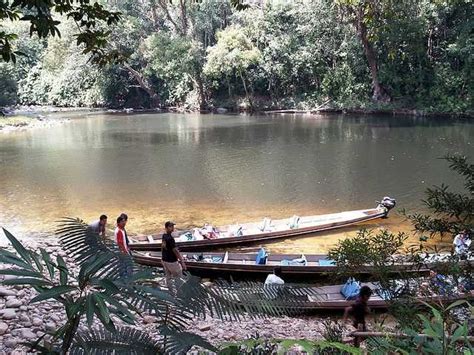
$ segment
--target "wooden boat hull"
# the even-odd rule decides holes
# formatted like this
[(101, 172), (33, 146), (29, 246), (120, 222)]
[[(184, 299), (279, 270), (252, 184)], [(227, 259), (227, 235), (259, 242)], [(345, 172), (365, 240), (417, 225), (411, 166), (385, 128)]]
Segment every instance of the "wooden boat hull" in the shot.
[[(279, 298), (267, 297), (263, 294), (256, 294), (254, 303), (260, 303), (266, 299), (271, 298), (279, 307), (291, 309), (295, 313), (313, 313), (327, 311), (343, 311), (347, 307), (353, 304), (355, 300), (346, 300), (340, 292), (343, 285), (331, 285), (329, 286), (312, 287), (306, 301), (302, 300), (301, 293), (296, 288), (295, 297), (299, 298), (297, 302), (289, 300), (291, 292), (292, 293), (291, 289), (285, 291), (283, 299), (279, 300)], [(474, 292), (449, 296), (442, 296), (436, 295), (428, 297), (422, 297), (422, 295), (414, 300), (420, 304), (446, 302), (451, 303), (458, 300), (465, 299), (470, 300), (474, 298)], [(370, 287), (374, 292), (368, 301), (368, 305), (372, 310), (377, 309), (383, 310), (389, 307), (391, 301), (381, 298), (375, 291), (378, 287), (375, 283), (361, 283)], [(243, 307), (249, 306), (254, 301), (249, 297), (244, 297), (246, 305), (240, 300), (239, 289), (235, 289), (229, 292), (229, 297), (223, 296), (227, 300)]]
[[(281, 254), (269, 255), (266, 265), (258, 265), (255, 263), (256, 253), (228, 253), (228, 262), (206, 262), (193, 260), (192, 257), (199, 253), (191, 252), (182, 252), (183, 257), (187, 258), (186, 263), (187, 269), (192, 275), (209, 278), (242, 279), (264, 279), (268, 274), (272, 273), (274, 268), (278, 266), (282, 271), (282, 276), (286, 281), (295, 280), (308, 280), (320, 278), (333, 274), (337, 271), (336, 265), (321, 265), (319, 260), (327, 260), (327, 255), (306, 255), (307, 265), (281, 265), (281, 260), (292, 260), (301, 257), (301, 255), (293, 254)], [(161, 254), (156, 252), (134, 252), (133, 255), (135, 261), (140, 264), (155, 267), (162, 267)], [(408, 272), (421, 275), (429, 273), (429, 265), (416, 268), (411, 264), (394, 264), (389, 271), (394, 274), (402, 272)], [(357, 269), (356, 275), (366, 276), (374, 274), (375, 267), (368, 265)], [(207, 252), (203, 254), (206, 257), (216, 257), (224, 259), (226, 253), (220, 252)]]
[[(379, 205), (377, 208), (365, 210), (343, 212), (339, 214), (335, 214), (319, 216), (303, 217), (304, 218), (319, 218), (324, 221), (324, 216), (339, 216), (339, 220), (333, 217), (334, 222), (320, 223), (306, 227), (291, 229), (278, 230), (266, 232), (255, 233), (241, 236), (225, 237), (213, 239), (196, 240), (188, 241), (175, 241), (181, 251), (190, 250), (208, 250), (214, 248), (228, 247), (244, 245), (260, 242), (307, 235), (347, 227), (352, 225), (386, 217), (388, 213), (388, 209)], [(161, 235), (155, 236), (147, 236), (137, 237), (138, 241), (130, 243), (130, 249), (137, 251), (157, 251), (161, 250)], [(281, 219), (278, 223), (283, 223)], [(251, 224), (256, 226), (256, 223)]]

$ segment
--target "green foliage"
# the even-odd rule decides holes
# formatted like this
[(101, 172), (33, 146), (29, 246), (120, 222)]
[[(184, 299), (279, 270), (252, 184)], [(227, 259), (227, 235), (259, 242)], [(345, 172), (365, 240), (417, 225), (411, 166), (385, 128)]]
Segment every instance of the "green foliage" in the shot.
[(330, 259), (335, 260), (339, 271), (344, 274), (350, 274), (355, 271), (368, 265), (376, 266), (375, 270), (377, 280), (378, 279), (396, 263), (396, 259), (391, 257), (395, 254), (400, 254), (403, 246), (408, 237), (405, 233), (394, 234), (387, 231), (383, 230), (375, 234), (371, 230), (361, 229), (355, 237), (339, 241), (338, 245), (329, 251), (328, 255)]
[(167, 95), (166, 101), (168, 105), (182, 104), (185, 100), (187, 96), (197, 85), (196, 80), (202, 71), (203, 59), (204, 52), (199, 42), (194, 41), (187, 38), (173, 36), (168, 33), (152, 34), (145, 42), (144, 58), (148, 61), (147, 73), (157, 77), (166, 89)]
[(461, 156), (448, 156), (444, 158), (449, 164), (450, 168), (464, 179), (465, 192), (451, 192), (449, 187), (445, 185), (431, 187), (426, 190), (426, 199), (423, 201), (425, 205), (432, 214), (428, 215), (420, 213), (411, 214), (405, 213), (408, 219), (412, 222), (415, 229), (421, 235), (427, 233), (431, 236), (440, 235), (442, 237), (447, 234), (453, 236), (463, 229), (473, 230), (474, 226), (474, 165), (469, 163), (468, 158)]
[(391, 337), (379, 338), (371, 338), (368, 342), (368, 350), (374, 354), (398, 353), (407, 354), (440, 354), (447, 355), (465, 353), (471, 353), (474, 349), (468, 338), (469, 334), (468, 320), (461, 322), (455, 320), (452, 315), (452, 311), (464, 305), (464, 310), (469, 313), (471, 318), (474, 314), (474, 308), (466, 301), (459, 301), (443, 308), (436, 308), (430, 305), (426, 305), (429, 309), (429, 315), (419, 314), (417, 315), (422, 322), (421, 337), (415, 330), (408, 328), (402, 332), (408, 336), (400, 338)]
[[(41, 39), (49, 37), (62, 36), (59, 27), (61, 23), (56, 16), (59, 15), (72, 19), (80, 32), (74, 34), (78, 46), (84, 45), (82, 51), (85, 54), (91, 54), (92, 60), (98, 62), (102, 61), (106, 53), (104, 49), (109, 32), (101, 28), (101, 24), (109, 26), (118, 23), (120, 19), (120, 13), (109, 11), (102, 5), (98, 2), (90, 3), (90, 1), (50, 1), (40, 0), (36, 1), (20, 0), (4, 2), (0, 5), (0, 19), (5, 20), (16, 21), (21, 20), (29, 23), (29, 36), (36, 35)], [(0, 52), (4, 61), (16, 62), (16, 57), (22, 53), (13, 49), (12, 41), (17, 40), (17, 34), (0, 31)]]
[(303, 339), (269, 339), (260, 337), (258, 333), (248, 339), (234, 343), (224, 344), (220, 349), (218, 353), (220, 355), (227, 355), (250, 354), (254, 355), (275, 354), (283, 354), (292, 353), (296, 351), (302, 351), (308, 354), (338, 354), (357, 355), (362, 354), (360, 349), (338, 342), (334, 342), (325, 340), (321, 341), (315, 341)]
[[(168, 2), (163, 0), (136, 1), (125, 0), (106, 4), (111, 8), (88, 2), (9, 2), (0, 8), (0, 53), (10, 61), (16, 60), (16, 66), (1, 67), (0, 106), (22, 103), (73, 106), (151, 107), (161, 105), (205, 108), (208, 103), (233, 107), (242, 102), (259, 108), (282, 107), (309, 109), (324, 105), (334, 108), (414, 109), (429, 112), (472, 113), (473, 82), (472, 3), (468, 0), (444, 2), (402, 0), (398, 1), (314, 1), (303, 3), (267, 4), (262, 8), (255, 6), (240, 6), (237, 1)], [(378, 95), (392, 98), (391, 103), (371, 102), (374, 79), (368, 64), (367, 49), (372, 53), (371, 59), (383, 92)], [(48, 10), (44, 14), (37, 11), (37, 6)], [(98, 68), (91, 67), (91, 62), (102, 65)]]

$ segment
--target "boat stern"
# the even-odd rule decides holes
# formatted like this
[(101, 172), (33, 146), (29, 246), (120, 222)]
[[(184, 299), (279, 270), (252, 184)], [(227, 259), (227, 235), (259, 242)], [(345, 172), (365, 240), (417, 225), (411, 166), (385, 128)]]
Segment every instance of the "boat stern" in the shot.
[(393, 198), (386, 196), (379, 202), (377, 200), (378, 204), (377, 208), (384, 209), (385, 211), (385, 217), (387, 217), (390, 210), (394, 208), (396, 205), (396, 200)]

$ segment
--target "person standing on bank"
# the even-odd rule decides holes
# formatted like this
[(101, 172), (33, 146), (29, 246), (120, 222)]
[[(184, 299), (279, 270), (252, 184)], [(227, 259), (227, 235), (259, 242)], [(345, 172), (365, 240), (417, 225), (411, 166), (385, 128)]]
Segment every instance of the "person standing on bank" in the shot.
[(117, 226), (114, 233), (115, 239), (115, 241), (119, 247), (120, 251), (125, 254), (130, 254), (129, 243), (129, 241), (125, 230), (125, 226), (127, 222), (127, 220), (123, 214), (117, 218)]
[(105, 230), (107, 222), (107, 216), (103, 214), (103, 215), (100, 216), (99, 220), (93, 222), (89, 225), (89, 229), (95, 233), (99, 234), (100, 236), (105, 237)]
[(186, 266), (180, 253), (176, 246), (174, 237), (172, 235), (174, 228), (175, 224), (168, 220), (165, 224), (165, 232), (162, 236), (162, 262), (168, 287), (170, 287), (170, 283), (171, 279), (178, 278), (182, 276), (182, 271), (186, 270)]

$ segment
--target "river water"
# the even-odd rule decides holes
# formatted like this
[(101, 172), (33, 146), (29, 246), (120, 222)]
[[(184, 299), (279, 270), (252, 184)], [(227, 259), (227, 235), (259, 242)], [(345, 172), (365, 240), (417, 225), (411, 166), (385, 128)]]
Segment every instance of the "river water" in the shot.
[[(439, 158), (448, 153), (461, 153), (473, 157), (474, 124), (468, 121), (406, 117), (341, 115), (321, 116), (278, 115), (274, 116), (211, 115), (158, 113), (154, 114), (84, 114), (74, 113), (70, 122), (48, 128), (39, 128), (0, 135), (0, 224), (16, 233), (31, 234), (53, 231), (56, 220), (64, 216), (77, 216), (89, 221), (104, 213), (109, 216), (109, 228), (119, 212), (126, 211), (130, 217), (128, 228), (130, 233), (156, 233), (167, 219), (174, 220), (181, 229), (206, 223), (223, 224), (260, 220), (264, 217), (281, 218), (373, 207), (376, 200), (388, 195), (397, 199), (397, 207), (413, 211), (422, 208), (421, 200), (427, 187), (444, 182), (456, 189), (462, 188), (462, 181), (448, 169), (448, 164)], [(324, 252), (341, 238), (354, 235), (358, 226), (333, 233), (278, 242), (267, 246), (271, 251)], [(384, 227), (394, 231), (411, 231), (411, 226), (393, 210), (389, 219), (372, 222), (367, 227)]]

